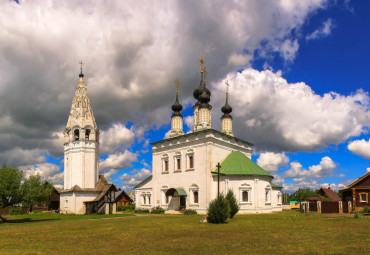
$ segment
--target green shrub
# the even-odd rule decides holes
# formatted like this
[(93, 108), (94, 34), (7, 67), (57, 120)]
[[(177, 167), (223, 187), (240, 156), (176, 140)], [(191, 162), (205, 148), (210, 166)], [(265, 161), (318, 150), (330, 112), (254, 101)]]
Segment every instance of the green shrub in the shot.
[(354, 215), (354, 219), (358, 219), (359, 218), (359, 214), (356, 212)]
[(362, 213), (370, 213), (370, 207), (366, 206), (365, 206), (362, 211)]
[(140, 210), (135, 210), (135, 213), (149, 213), (149, 210), (145, 210), (139, 209)]
[(12, 215), (21, 215), (22, 213), (22, 209), (19, 207), (11, 207), (9, 211), (9, 214)]
[(164, 214), (164, 212), (165, 210), (159, 206), (156, 207), (151, 210), (152, 215), (153, 214)]
[(184, 211), (184, 215), (193, 215), (197, 214), (197, 211), (196, 210), (188, 209)]
[(133, 203), (133, 205), (117, 206), (117, 211), (128, 212), (136, 211), (135, 210), (135, 206)]
[(221, 223), (225, 223), (230, 214), (230, 211), (228, 203), (223, 194), (220, 194), (217, 198), (212, 201), (211, 202), (209, 206), (207, 219), (209, 223), (214, 223), (218, 224)]
[(230, 214), (229, 216), (231, 220), (238, 211), (239, 211), (239, 206), (234, 194), (232, 190), (230, 189), (227, 194), (226, 197), (226, 199), (228, 203), (230, 210)]

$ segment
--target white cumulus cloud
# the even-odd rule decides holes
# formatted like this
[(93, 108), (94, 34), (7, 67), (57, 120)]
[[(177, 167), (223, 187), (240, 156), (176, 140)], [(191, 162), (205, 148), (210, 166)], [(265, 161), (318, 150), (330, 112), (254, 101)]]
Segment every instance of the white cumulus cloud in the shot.
[[(289, 83), (282, 77), (280, 72), (274, 73), (270, 71), (259, 71), (251, 69), (246, 69), (241, 72), (228, 74), (225, 79), (213, 84), (212, 100), (214, 109), (220, 109), (224, 102), (225, 84), (228, 79), (230, 86), (229, 102), (233, 109), (233, 129), (236, 136), (252, 142), (257, 150), (263, 150), (283, 152), (310, 151), (325, 147), (330, 144), (340, 144), (349, 138), (358, 136), (370, 126), (370, 98), (367, 92), (359, 90), (352, 94), (346, 96), (333, 92), (317, 95), (310, 86), (302, 82), (296, 83)], [(217, 119), (221, 116), (221, 111), (213, 111)]]
[(321, 159), (320, 164), (316, 165), (310, 166), (308, 170), (304, 169), (300, 163), (296, 161), (291, 163), (290, 162), (290, 167), (288, 170), (283, 173), (283, 177), (287, 178), (306, 177), (318, 178), (327, 177), (333, 176), (333, 172), (336, 167), (335, 163), (330, 157), (326, 156)]
[(274, 172), (278, 170), (279, 170), (280, 167), (288, 164), (289, 162), (289, 158), (283, 153), (264, 152), (263, 154), (262, 152), (257, 160), (257, 164), (267, 171)]
[(322, 26), (310, 34), (306, 36), (306, 40), (311, 40), (328, 36), (329, 35), (330, 35), (333, 28), (333, 23), (331, 19), (330, 18), (322, 24)]
[(135, 135), (133, 131), (127, 128), (121, 123), (114, 123), (111, 127), (104, 131), (101, 131), (100, 138), (100, 142), (101, 144), (100, 149), (101, 153), (112, 153), (117, 150), (123, 147), (123, 148), (127, 148), (128, 147), (133, 143)]
[(361, 140), (355, 140), (349, 143), (347, 147), (347, 148), (355, 154), (363, 157), (366, 159), (370, 159), (370, 139), (367, 141), (363, 139)]

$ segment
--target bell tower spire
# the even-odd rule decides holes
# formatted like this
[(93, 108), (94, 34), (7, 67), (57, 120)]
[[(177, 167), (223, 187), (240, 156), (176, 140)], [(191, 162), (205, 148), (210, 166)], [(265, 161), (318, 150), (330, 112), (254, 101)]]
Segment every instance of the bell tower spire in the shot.
[(183, 117), (181, 113), (182, 108), (183, 108), (179, 101), (178, 97), (179, 83), (178, 79), (177, 78), (175, 82), (176, 86), (176, 97), (174, 105), (172, 105), (172, 110), (175, 112), (172, 114), (171, 121), (171, 126), (170, 137), (174, 137), (185, 134), (184, 133), (183, 130)]
[(222, 108), (221, 111), (224, 113), (222, 117), (221, 118), (221, 132), (222, 132), (228, 135), (233, 136), (232, 127), (232, 117), (230, 114), (232, 111), (232, 107), (229, 105), (228, 100), (229, 89), (229, 85), (228, 81), (225, 82), (226, 86), (226, 100), (225, 104)]
[(81, 188), (94, 188), (98, 180), (98, 168), (99, 146), (99, 130), (96, 124), (90, 100), (87, 93), (87, 89), (84, 83), (82, 69), (82, 61), (80, 61), (80, 69), (79, 80), (72, 103), (70, 112), (64, 134), (64, 189), (69, 189), (76, 185), (77, 185)]

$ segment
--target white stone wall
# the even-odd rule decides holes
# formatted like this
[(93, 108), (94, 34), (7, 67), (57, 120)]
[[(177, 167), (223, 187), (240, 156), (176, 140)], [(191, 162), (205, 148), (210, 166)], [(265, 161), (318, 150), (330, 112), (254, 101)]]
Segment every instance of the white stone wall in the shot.
[[(240, 208), (239, 214), (245, 213), (272, 212), (275, 207), (276, 202), (274, 199), (274, 195), (273, 191), (271, 187), (271, 183), (272, 177), (264, 176), (220, 176), (220, 193), (226, 195), (229, 189), (233, 190), (239, 204)], [(217, 176), (213, 176), (213, 188), (212, 199), (217, 198)], [(248, 201), (242, 201), (242, 192), (244, 191), (248, 192)], [(266, 201), (266, 191), (270, 192), (269, 193)]]
[(91, 201), (96, 198), (99, 193), (100, 192), (69, 192), (67, 193), (61, 193), (60, 196), (60, 213), (71, 214), (85, 214), (86, 212), (86, 208), (84, 203), (83, 202), (87, 201)]
[(98, 155), (98, 144), (94, 141), (90, 141), (80, 140), (67, 143), (64, 148), (65, 152), (64, 165), (65, 172), (64, 179), (64, 189), (69, 189), (76, 185), (82, 188), (94, 188), (98, 180), (98, 167), (97, 163)]

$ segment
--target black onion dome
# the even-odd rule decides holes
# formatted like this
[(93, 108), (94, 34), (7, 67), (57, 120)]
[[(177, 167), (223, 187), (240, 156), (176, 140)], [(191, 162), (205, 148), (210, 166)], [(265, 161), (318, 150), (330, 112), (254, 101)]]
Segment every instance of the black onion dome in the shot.
[[(210, 101), (210, 93), (208, 93), (207, 94), (207, 89), (205, 89), (199, 97), (199, 101), (202, 103), (204, 103), (208, 104)], [(208, 91), (209, 92), (209, 89)]]
[(176, 96), (176, 100), (174, 104), (172, 106), (172, 110), (175, 112), (180, 112), (183, 108), (181, 104), (179, 102), (177, 94)]
[(228, 103), (227, 101), (223, 107), (222, 107), (221, 111), (225, 114), (230, 114), (232, 112), (232, 108)]

